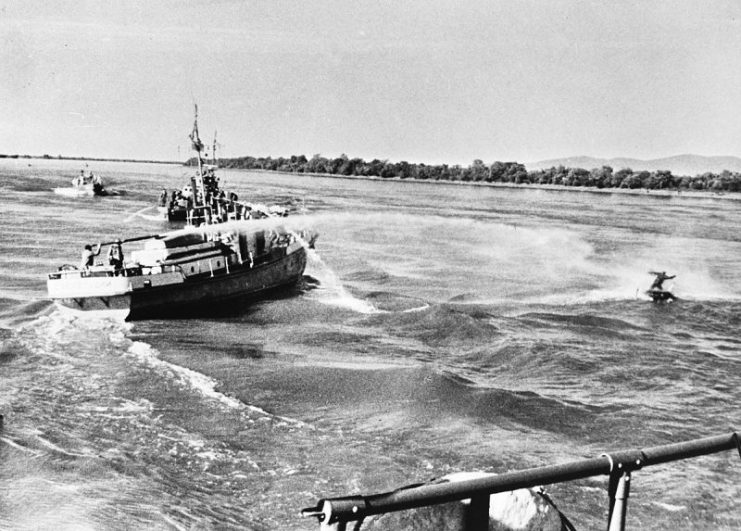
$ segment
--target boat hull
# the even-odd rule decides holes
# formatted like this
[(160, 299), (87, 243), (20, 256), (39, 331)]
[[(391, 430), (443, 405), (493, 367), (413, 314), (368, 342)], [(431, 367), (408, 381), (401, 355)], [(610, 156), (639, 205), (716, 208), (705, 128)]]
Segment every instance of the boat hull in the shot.
[[(307, 260), (306, 249), (297, 245), (292, 251), (279, 258), (263, 264), (215, 274), (211, 276), (186, 279), (179, 282), (157, 284), (146, 279), (137, 287), (132, 287), (125, 277), (109, 277), (114, 285), (117, 281), (121, 287), (112, 289), (80, 291), (80, 295), (72, 296), (50, 288), (50, 294), (55, 292), (61, 295), (52, 297), (57, 304), (78, 312), (109, 312), (124, 316), (128, 320), (203, 315), (223, 312), (230, 313), (253, 301), (261, 299), (271, 291), (296, 284), (303, 274)], [(156, 281), (158, 275), (151, 275), (151, 280)]]
[(76, 198), (84, 197), (103, 196), (108, 195), (108, 194), (102, 185), (88, 184), (80, 186), (75, 186), (63, 188), (53, 188), (53, 192), (59, 195)]
[(666, 302), (671, 302), (677, 300), (677, 297), (672, 293), (668, 291), (664, 290), (649, 290), (645, 293), (651, 298), (653, 302), (657, 303)]
[(165, 214), (168, 221), (173, 222), (185, 222), (187, 219), (187, 208), (178, 206), (174, 206), (167, 209)]
[(69, 187), (65, 188), (54, 188), (53, 192), (59, 195), (76, 198), (83, 197), (91, 197), (96, 194), (94, 194), (92, 187)]

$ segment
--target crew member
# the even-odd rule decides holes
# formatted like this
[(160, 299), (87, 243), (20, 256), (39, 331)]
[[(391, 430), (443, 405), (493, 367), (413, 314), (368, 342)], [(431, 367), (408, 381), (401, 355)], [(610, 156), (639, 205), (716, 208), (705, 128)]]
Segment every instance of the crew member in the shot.
[(663, 281), (675, 278), (676, 275), (668, 276), (665, 271), (659, 272), (649, 272), (656, 276), (649, 290), (652, 291), (663, 291)]
[(99, 242), (95, 251), (92, 250), (92, 246), (89, 244), (85, 245), (81, 258), (81, 268), (85, 269), (90, 267), (94, 265), (94, 258), (100, 254), (101, 249), (101, 245)]
[(78, 177), (74, 178), (72, 182), (73, 186), (75, 186), (80, 187), (84, 185), (84, 181), (85, 179), (84, 174), (84, 170), (80, 170), (80, 174)]
[(122, 243), (120, 239), (117, 242), (111, 245), (108, 251), (108, 261), (110, 266), (113, 266), (114, 270), (120, 270), (123, 266), (123, 258)]

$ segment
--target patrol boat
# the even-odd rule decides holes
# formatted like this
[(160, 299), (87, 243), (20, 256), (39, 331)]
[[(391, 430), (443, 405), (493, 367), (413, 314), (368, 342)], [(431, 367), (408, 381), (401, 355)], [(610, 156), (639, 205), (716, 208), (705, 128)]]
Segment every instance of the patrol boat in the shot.
[(204, 156), (204, 144), (200, 137), (198, 126), (198, 106), (195, 104), (195, 117), (193, 129), (189, 136), (192, 148), (196, 153), (196, 170), (182, 189), (172, 191), (169, 195), (167, 190), (163, 189), (159, 197), (157, 209), (163, 219), (173, 222), (184, 222), (191, 227), (206, 224), (221, 223), (234, 220), (259, 219), (270, 217), (284, 217), (288, 215), (288, 209), (277, 205), (269, 206), (240, 201), (236, 193), (222, 190), (216, 172), (218, 168), (216, 132), (211, 152), (212, 160), (208, 165)]
[(307, 259), (306, 247), (317, 237), (313, 232), (308, 243), (297, 233), (278, 226), (271, 227), (253, 222), (237, 222), (210, 226), (202, 230), (184, 229), (163, 234), (108, 242), (101, 245), (119, 245), (139, 241), (138, 249), (131, 252), (123, 264), (113, 265), (96, 264), (89, 267), (63, 266), (48, 275), (47, 286), (49, 298), (62, 308), (83, 312), (100, 312), (129, 320), (146, 318), (177, 317), (229, 309), (261, 297), (270, 290), (296, 284), (303, 274)]

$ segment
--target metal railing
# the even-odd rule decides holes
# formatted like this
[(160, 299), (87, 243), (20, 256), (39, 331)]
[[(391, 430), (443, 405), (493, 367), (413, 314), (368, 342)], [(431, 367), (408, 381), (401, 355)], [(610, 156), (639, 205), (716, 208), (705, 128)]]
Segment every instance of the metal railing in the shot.
[(734, 432), (729, 435), (716, 436), (673, 444), (603, 454), (599, 457), (557, 465), (546, 466), (498, 475), (456, 482), (415, 485), (380, 494), (351, 496), (319, 500), (317, 506), (302, 510), (302, 516), (318, 518), (321, 530), (345, 531), (348, 523), (355, 522), (354, 530), (358, 530), (364, 519), (369, 516), (468, 499), (471, 500), (465, 527), (467, 531), (488, 530), (489, 496), (493, 494), (604, 475), (609, 475), (608, 492), (609, 500), (608, 531), (624, 530), (631, 474), (635, 470), (668, 462), (737, 449), (741, 458), (741, 445), (738, 435)]

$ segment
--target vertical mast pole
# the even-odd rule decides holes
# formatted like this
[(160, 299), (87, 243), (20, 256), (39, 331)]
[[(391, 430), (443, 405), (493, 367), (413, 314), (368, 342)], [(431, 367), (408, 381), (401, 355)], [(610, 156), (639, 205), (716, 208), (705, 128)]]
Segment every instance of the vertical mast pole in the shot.
[(217, 132), (215, 129), (214, 135), (212, 151), (212, 161), (214, 166), (218, 166), (217, 161), (216, 153), (217, 147)]
[(197, 151), (198, 169), (196, 179), (196, 183), (200, 191), (203, 202), (203, 206), (205, 206), (205, 190), (203, 181), (201, 151), (203, 146), (199, 136), (197, 118), (198, 120), (198, 109), (197, 104), (194, 104), (195, 110), (195, 117), (193, 130), (190, 137), (192, 141), (193, 148)]

